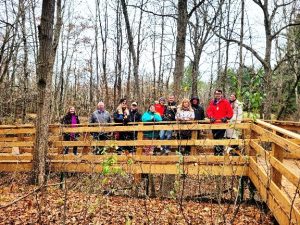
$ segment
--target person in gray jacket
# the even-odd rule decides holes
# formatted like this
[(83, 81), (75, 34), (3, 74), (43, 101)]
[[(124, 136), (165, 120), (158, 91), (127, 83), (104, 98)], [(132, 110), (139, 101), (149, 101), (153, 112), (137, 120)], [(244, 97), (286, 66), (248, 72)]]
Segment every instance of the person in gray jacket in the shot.
[[(100, 127), (101, 125), (102, 124), (107, 123), (111, 123), (111, 116), (109, 112), (105, 110), (105, 106), (104, 102), (100, 101), (97, 105), (97, 110), (93, 112), (90, 118), (90, 123), (95, 123), (99, 124)], [(98, 133), (96, 132), (92, 134), (95, 141), (96, 140), (108, 140), (108, 138), (107, 133), (101, 132)], [(93, 153), (97, 155), (104, 154), (104, 148), (98, 146), (94, 148)]]

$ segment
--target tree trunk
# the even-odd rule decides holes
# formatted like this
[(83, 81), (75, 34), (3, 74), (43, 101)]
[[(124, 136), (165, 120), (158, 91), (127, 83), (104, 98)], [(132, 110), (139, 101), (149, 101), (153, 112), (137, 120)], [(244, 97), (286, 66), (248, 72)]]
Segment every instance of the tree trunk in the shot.
[(44, 0), (42, 6), (41, 23), (39, 27), (39, 46), (37, 74), (37, 79), (38, 97), (37, 101), (38, 107), (36, 125), (36, 131), (35, 146), (33, 156), (33, 181), (41, 186), (46, 180), (45, 174), (46, 170), (46, 158), (48, 147), (48, 132), (50, 105), (51, 93), (52, 77), (54, 60), (61, 26), (61, 0), (57, 0), (57, 20), (55, 34), (53, 38), (53, 30), (55, 6), (55, 0)]
[(187, 10), (187, 0), (178, 0), (178, 10), (177, 27), (176, 48), (175, 68), (174, 71), (174, 93), (179, 99), (181, 92), (181, 86), (184, 73), (184, 63), (185, 55), (186, 35), (186, 31), (188, 19)]
[(26, 25), (26, 20), (25, 9), (24, 0), (20, 0), (19, 3), (20, 10), (21, 14), (21, 19), (22, 35), (23, 47), (24, 51), (23, 70), (24, 75), (23, 86), (23, 95), (22, 114), (22, 123), (25, 123), (26, 117), (27, 100), (28, 90), (28, 79), (29, 75), (28, 68), (28, 52), (27, 37), (25, 23)]
[(245, 4), (244, 0), (242, 0), (241, 5), (241, 23), (240, 38), (240, 42), (241, 44), (239, 46), (239, 66), (237, 76), (237, 93), (238, 97), (241, 96), (242, 87), (243, 77), (243, 65), (244, 67), (243, 58), (243, 47), (242, 47), (244, 36), (244, 19), (245, 9), (244, 11)]
[(132, 32), (130, 26), (128, 15), (127, 8), (125, 1), (126, 0), (121, 0), (124, 17), (126, 26), (127, 35), (128, 39), (129, 49), (131, 53), (133, 65), (133, 69), (134, 83), (135, 86), (134, 91), (134, 99), (138, 99), (140, 95), (138, 94), (140, 93), (139, 84), (138, 65), (137, 59), (134, 46)]

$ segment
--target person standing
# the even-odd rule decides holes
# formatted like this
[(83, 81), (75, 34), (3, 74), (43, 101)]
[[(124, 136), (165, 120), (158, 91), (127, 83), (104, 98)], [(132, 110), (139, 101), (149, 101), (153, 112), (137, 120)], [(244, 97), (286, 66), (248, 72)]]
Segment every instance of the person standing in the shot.
[[(111, 123), (111, 116), (109, 112), (105, 110), (105, 106), (104, 102), (100, 101), (97, 105), (97, 110), (93, 112), (90, 118), (90, 123), (98, 123), (100, 127), (101, 125), (102, 124), (107, 123)], [(96, 132), (92, 134), (95, 141), (96, 140), (108, 140), (108, 138), (107, 133), (101, 132), (98, 133)], [(94, 148), (93, 153), (97, 155), (104, 154), (104, 147), (98, 147), (98, 146)]]
[(199, 97), (195, 96), (193, 96), (190, 101), (192, 109), (194, 110), (195, 118), (195, 120), (204, 120), (205, 116), (204, 114), (204, 110), (202, 106), (200, 105), (200, 101)]
[[(178, 107), (177, 112), (175, 118), (178, 121), (183, 122), (190, 121), (194, 120), (195, 116), (194, 111), (191, 106), (190, 100), (186, 98), (184, 99), (183, 99), (181, 103)], [(191, 131), (189, 130), (179, 130), (179, 138), (182, 139), (190, 139), (191, 137)], [(183, 148), (178, 150), (181, 152), (185, 155), (189, 155), (191, 147), (190, 146), (186, 146)]]
[[(152, 104), (151, 104), (148, 109), (142, 116), (142, 122), (158, 122), (162, 121), (160, 114), (155, 111), (155, 106)], [(150, 131), (145, 131), (144, 134), (144, 139), (149, 140), (157, 139), (159, 135), (159, 132), (154, 130)], [(148, 154), (153, 154), (154, 148), (151, 146), (146, 146), (145, 149), (145, 153)]]
[[(165, 121), (175, 121), (175, 117), (177, 110), (177, 108), (174, 95), (169, 95), (167, 105), (164, 113), (162, 117), (162, 120)], [(160, 140), (170, 140), (172, 136), (172, 130), (161, 130), (159, 134)], [(170, 146), (162, 146), (161, 150), (161, 154), (168, 154), (170, 151)]]
[[(138, 109), (138, 105), (137, 102), (132, 102), (131, 105), (129, 112), (129, 121), (133, 123), (141, 122), (141, 118), (142, 116)], [(137, 131), (131, 131), (133, 132), (129, 132), (130, 138), (130, 140), (137, 140)], [(134, 153), (136, 149), (136, 147), (134, 146), (130, 146), (129, 152)], [(132, 125), (135, 126), (137, 125)]]
[[(62, 118), (61, 123), (66, 125), (70, 125), (72, 127), (76, 127), (80, 122), (78, 116), (76, 113), (75, 107), (71, 106), (72, 107), (69, 107), (67, 114)], [(78, 139), (79, 135), (78, 133), (74, 133), (70, 132), (72, 133), (63, 133), (63, 140), (66, 141), (75, 141)], [(66, 146), (63, 151), (64, 154), (68, 154), (69, 148), (70, 147)], [(77, 146), (74, 146), (73, 149), (73, 154), (76, 155), (77, 155)]]
[[(138, 109), (138, 105), (137, 102), (133, 102), (132, 101), (131, 106), (129, 113), (129, 121), (134, 123), (137, 122), (141, 122), (142, 120), (141, 121), (142, 116)], [(132, 140), (136, 140), (137, 138), (137, 132), (135, 131), (131, 133), (131, 138)]]
[[(209, 105), (206, 112), (207, 113), (207, 117), (209, 118), (211, 123), (227, 123), (227, 121), (231, 119), (233, 115), (233, 111), (231, 106), (228, 100), (223, 97), (223, 91), (219, 89), (214, 92), (214, 99), (210, 101)], [(226, 130), (224, 129), (215, 129), (217, 130), (212, 130), (214, 140), (215, 139), (223, 139)], [(224, 153), (224, 146), (218, 145), (214, 147), (214, 154), (217, 155), (223, 155)]]
[[(126, 124), (130, 121), (129, 114), (129, 110), (127, 106), (127, 101), (125, 98), (121, 98), (119, 102), (119, 106), (117, 107), (116, 111), (113, 116), (115, 124), (116, 123), (121, 123), (124, 125), (128, 125)], [(130, 140), (130, 132), (117, 132), (118, 136), (119, 136), (118, 139), (121, 140)], [(120, 155), (121, 154), (123, 150), (128, 150), (131, 148), (126, 146), (124, 147), (120, 147), (117, 149), (117, 153)]]
[(132, 101), (131, 106), (129, 113), (129, 118), (130, 122), (141, 122), (141, 114), (138, 109), (138, 105), (137, 102), (133, 102)]
[(161, 117), (164, 115), (166, 109), (165, 102), (165, 98), (161, 97), (162, 98), (159, 98), (158, 104), (154, 104), (155, 110)]
[[(237, 100), (235, 92), (230, 95), (229, 101), (231, 106), (233, 110), (233, 115), (229, 122), (230, 123), (234, 125), (237, 123), (241, 123), (241, 122), (243, 118), (243, 112), (242, 103)], [(235, 129), (226, 129), (225, 136), (225, 138), (232, 139), (238, 139), (239, 134), (237, 130)], [(230, 146), (236, 150), (238, 149), (238, 145), (237, 145)]]

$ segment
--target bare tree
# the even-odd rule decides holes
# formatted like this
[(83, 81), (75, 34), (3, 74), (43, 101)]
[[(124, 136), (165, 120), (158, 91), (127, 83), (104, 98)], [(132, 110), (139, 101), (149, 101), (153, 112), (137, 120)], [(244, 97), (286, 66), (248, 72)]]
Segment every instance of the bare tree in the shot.
[(271, 63), (272, 49), (272, 45), (273, 43), (282, 31), (289, 27), (294, 26), (300, 25), (300, 23), (296, 22), (295, 23), (291, 22), (288, 23), (279, 27), (279, 24), (276, 24), (275, 17), (277, 15), (280, 8), (290, 6), (294, 1), (290, 1), (286, 3), (279, 4), (275, 1), (270, 5), (268, 0), (260, 1), (262, 0), (253, 0), (253, 2), (259, 6), (263, 13), (264, 19), (265, 44), (264, 55), (261, 55), (258, 50), (244, 43), (242, 43), (238, 40), (218, 35), (223, 39), (229, 42), (237, 43), (252, 53), (255, 57), (262, 65), (264, 72), (263, 85), (262, 83), (264, 97), (262, 107), (261, 114), (267, 119), (271, 118), (273, 98), (275, 89), (274, 91), (272, 84), (272, 76), (274, 72), (282, 63), (286, 61), (286, 57), (282, 57), (282, 59), (276, 63), (273, 67)]
[[(103, 18), (104, 22), (102, 21), (101, 14), (102, 10), (100, 8), (100, 2), (101, 1), (97, 0), (96, 9), (97, 22), (99, 23), (100, 33), (102, 44), (102, 55), (101, 53), (102, 58), (101, 63), (102, 61), (102, 73), (103, 73), (102, 77), (102, 81), (104, 85), (105, 96), (104, 100), (105, 104), (108, 104), (109, 102), (109, 91), (107, 77), (108, 79), (107, 72), (107, 50), (108, 28), (108, 22), (107, 5), (107, 1), (105, 1), (104, 11), (104, 15)], [(98, 62), (98, 60), (96, 63), (97, 66)], [(98, 27), (96, 31), (98, 32)]]
[[(202, 54), (205, 46), (208, 42), (213, 36), (212, 27), (210, 24), (214, 24), (220, 13), (224, 1), (223, 0), (219, 2), (216, 10), (213, 11), (216, 13), (209, 18), (208, 19), (210, 4), (204, 4), (194, 12), (195, 22), (189, 21), (189, 25), (191, 37), (191, 47), (193, 51), (192, 70), (192, 95), (197, 97), (198, 93), (198, 87), (199, 69), (199, 65)], [(202, 20), (200, 19), (202, 15)], [(210, 21), (209, 23), (206, 21)], [(196, 4), (196, 2), (193, 3)]]
[(36, 129), (35, 146), (33, 154), (33, 181), (41, 185), (46, 181), (45, 177), (46, 167), (46, 158), (48, 147), (48, 136), (49, 132), (48, 130), (50, 106), (53, 66), (57, 48), (62, 23), (61, 16), (61, 0), (56, 0), (56, 6), (57, 10), (56, 17), (55, 33), (54, 30), (54, 24), (55, 0), (43, 0), (42, 6), (41, 23), (39, 27), (39, 44), (37, 77), (38, 97), (38, 108), (36, 124)]
[(131, 28), (128, 15), (127, 6), (125, 0), (121, 0), (122, 8), (126, 26), (127, 35), (129, 47), (129, 51), (131, 52), (132, 61), (133, 63), (133, 67), (134, 85), (135, 85), (134, 92), (134, 98), (137, 99), (138, 99), (140, 95), (139, 82), (138, 65), (138, 61), (133, 41), (133, 37)]
[(177, 9), (177, 27), (176, 48), (176, 56), (175, 60), (174, 79), (174, 92), (176, 96), (180, 96), (181, 90), (181, 83), (183, 76), (184, 69), (185, 49), (186, 42), (187, 26), (189, 18), (193, 15), (194, 11), (204, 3), (204, 0), (199, 1), (198, 3), (194, 5), (190, 12), (188, 12), (187, 7), (187, 0), (178, 0)]

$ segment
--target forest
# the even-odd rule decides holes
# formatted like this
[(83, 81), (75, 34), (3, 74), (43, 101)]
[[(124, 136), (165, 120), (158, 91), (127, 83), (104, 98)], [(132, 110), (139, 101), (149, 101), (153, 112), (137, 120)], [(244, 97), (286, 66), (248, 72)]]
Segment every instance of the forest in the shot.
[[(152, 0), (132, 1), (111, 1), (99, 0), (82, 2), (64, 0), (51, 2), (51, 8), (42, 9), (42, 1), (21, 1), (1, 1), (1, 30), (0, 79), (1, 91), (0, 117), (1, 123), (13, 123), (20, 119), (23, 124), (31, 120), (30, 114), (36, 114), (42, 101), (40, 97), (43, 88), (50, 89), (47, 101), (50, 121), (56, 123), (70, 105), (75, 105), (82, 116), (88, 116), (94, 109), (99, 100), (103, 100), (110, 110), (115, 109), (120, 98), (125, 97), (142, 105), (146, 105), (173, 92), (178, 100), (184, 97), (199, 96), (203, 105), (206, 106), (214, 89), (221, 88), (227, 95), (235, 91), (244, 105), (245, 111), (258, 113), (261, 118), (270, 118), (299, 120), (299, 3), (295, 1), (224, 1), (160, 1)], [(41, 10), (53, 10), (45, 15), (50, 21), (43, 25)], [(47, 59), (47, 68), (42, 62)]]
[[(298, 211), (299, 183), (296, 182), (299, 171), (293, 175), (283, 164), (285, 158), (299, 159), (299, 135), (266, 124), (263, 120), (295, 121), (291, 124), (280, 124), (299, 131), (300, 109), (300, 2), (295, 0), (86, 0), (0, 0), (0, 196), (0, 224), (43, 224), (273, 224), (274, 218), (281, 223), (297, 224), (300, 215)], [(210, 131), (212, 127), (208, 120), (197, 125), (187, 124), (192, 134), (186, 145), (191, 147), (198, 161), (191, 155), (186, 157), (173, 150), (183, 144), (175, 138), (162, 143), (171, 143), (174, 155), (153, 159), (155, 172), (141, 169), (129, 170), (137, 162), (148, 165), (152, 158), (137, 155), (128, 160), (128, 151), (119, 157), (114, 154), (99, 156), (84, 151), (103, 145), (110, 150), (118, 147), (118, 143), (128, 146), (132, 143), (137, 149), (147, 145), (151, 140), (144, 140), (142, 134), (148, 129), (139, 125), (128, 128), (115, 126), (118, 132), (137, 130), (137, 139), (129, 143), (98, 140), (91, 140), (97, 128), (115, 134), (111, 127), (91, 126), (88, 120), (97, 107), (98, 102), (103, 102), (109, 112), (115, 112), (122, 98), (137, 104), (141, 112), (145, 112), (149, 105), (162, 98), (174, 96), (178, 105), (184, 98), (198, 97), (205, 110), (216, 90), (222, 90), (226, 99), (234, 92), (243, 106), (245, 122), (236, 126), (243, 132), (239, 140), (217, 140), (228, 147), (242, 146), (236, 155), (213, 156), (205, 154), (215, 146)], [(75, 140), (80, 150), (79, 157), (58, 152), (70, 142), (61, 139), (65, 128), (59, 123), (70, 107), (74, 107), (82, 122), (77, 131), (79, 140)], [(274, 204), (268, 194), (257, 197), (255, 188), (263, 186), (271, 196), (283, 196), (281, 177), (286, 173), (296, 187), (288, 202), (284, 196)], [(185, 164), (185, 158), (190, 167), (199, 167), (202, 172), (198, 175), (195, 171), (185, 174), (177, 167)], [(261, 159), (267, 175), (260, 171), (256, 157), (260, 157), (263, 151), (265, 158)], [(251, 201), (242, 205), (244, 185), (247, 189), (245, 195)], [(286, 208), (276, 211), (281, 203), (290, 208), (290, 213), (286, 213)], [(152, 130), (166, 128), (167, 124), (156, 124)], [(180, 131), (180, 127), (171, 123), (173, 134)], [(225, 176), (220, 176), (218, 165), (226, 171)], [(209, 175), (201, 166), (212, 169)], [(20, 150), (17, 157), (12, 155), (15, 149)], [(76, 167), (79, 158), (81, 167)], [(231, 128), (223, 124), (222, 129)], [(161, 174), (162, 168), (169, 168)]]

